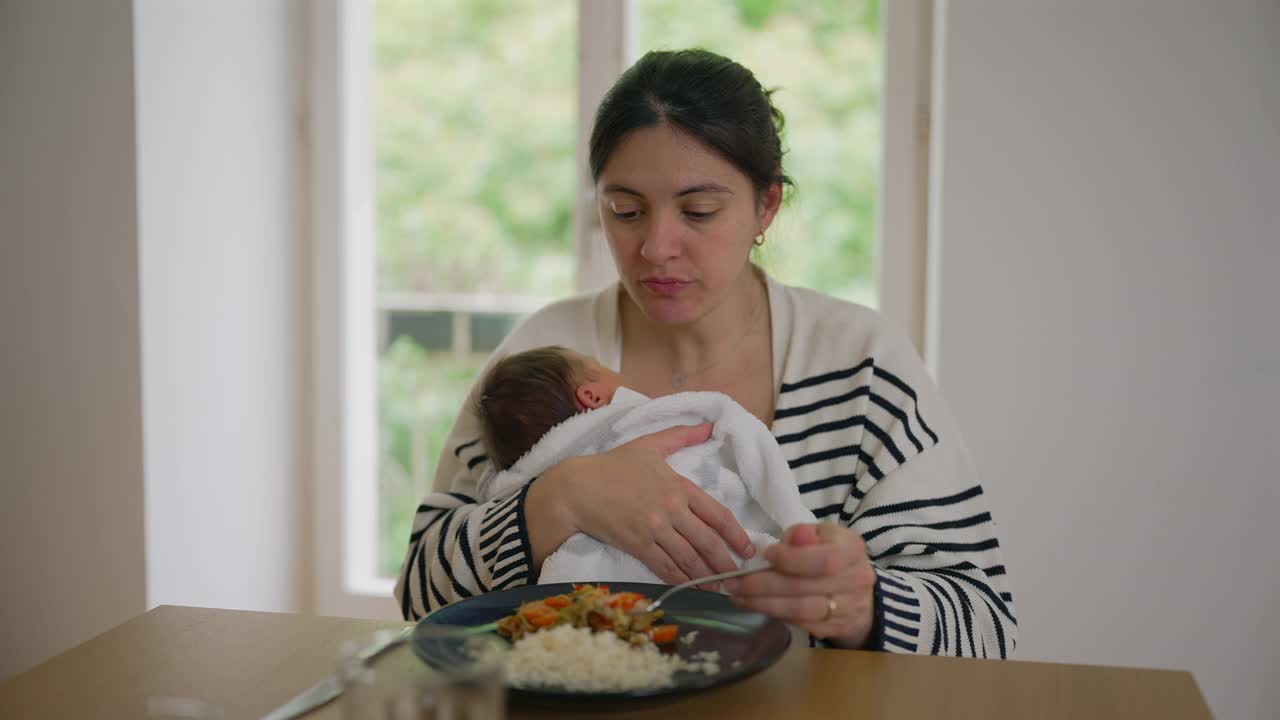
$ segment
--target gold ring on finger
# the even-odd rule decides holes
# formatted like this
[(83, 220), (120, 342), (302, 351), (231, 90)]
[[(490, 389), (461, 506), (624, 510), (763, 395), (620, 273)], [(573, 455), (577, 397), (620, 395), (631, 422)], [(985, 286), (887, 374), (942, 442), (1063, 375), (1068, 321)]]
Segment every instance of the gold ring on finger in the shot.
[(827, 594), (826, 599), (826, 615), (821, 619), (825, 622), (831, 619), (837, 610), (837, 603), (833, 596)]

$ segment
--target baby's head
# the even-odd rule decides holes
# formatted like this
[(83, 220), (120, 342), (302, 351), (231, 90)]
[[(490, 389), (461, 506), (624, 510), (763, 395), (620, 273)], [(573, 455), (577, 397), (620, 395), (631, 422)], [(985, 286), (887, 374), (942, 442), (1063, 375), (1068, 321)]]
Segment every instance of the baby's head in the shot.
[(507, 469), (550, 429), (580, 412), (610, 404), (617, 388), (623, 384), (622, 376), (600, 365), (596, 360), (559, 346), (548, 346), (510, 355), (497, 362), (481, 381), (476, 409), (480, 420), (482, 440), (489, 458), (499, 470)]

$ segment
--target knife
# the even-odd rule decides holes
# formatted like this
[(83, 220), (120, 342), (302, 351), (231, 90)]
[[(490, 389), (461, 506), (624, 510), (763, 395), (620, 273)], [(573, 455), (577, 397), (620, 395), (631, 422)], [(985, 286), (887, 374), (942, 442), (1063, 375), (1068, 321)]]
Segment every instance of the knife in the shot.
[[(335, 676), (330, 676), (300, 693), (282, 705), (263, 716), (261, 720), (291, 720), (321, 707), (338, 697), (342, 692), (342, 682)], [(390, 649), (406, 642), (412, 633), (413, 625), (404, 628), (393, 636), (362, 649), (357, 656), (361, 663), (367, 663)]]

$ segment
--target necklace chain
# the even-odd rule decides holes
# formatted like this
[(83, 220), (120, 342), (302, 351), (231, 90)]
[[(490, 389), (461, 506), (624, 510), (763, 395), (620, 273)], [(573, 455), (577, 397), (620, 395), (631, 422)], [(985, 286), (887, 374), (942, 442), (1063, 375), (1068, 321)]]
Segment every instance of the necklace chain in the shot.
[(767, 295), (765, 302), (757, 301), (743, 334), (734, 345), (734, 352), (725, 355), (720, 358), (688, 372), (673, 370), (669, 379), (673, 388), (682, 388), (687, 384), (690, 378), (696, 377), (707, 371), (723, 363), (730, 357), (738, 355), (738, 351), (750, 336), (759, 318), (761, 308), (767, 304)]

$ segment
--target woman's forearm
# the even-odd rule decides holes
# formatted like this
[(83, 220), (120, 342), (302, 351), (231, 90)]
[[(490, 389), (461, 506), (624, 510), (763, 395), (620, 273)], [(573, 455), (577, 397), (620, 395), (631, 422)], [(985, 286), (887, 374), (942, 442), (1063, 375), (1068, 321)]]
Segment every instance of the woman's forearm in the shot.
[(568, 488), (578, 463), (575, 457), (562, 462), (541, 475), (527, 491), (524, 510), (532, 554), (531, 558), (533, 577), (537, 577), (544, 559), (557, 550), (577, 529), (573, 518), (570, 500), (572, 495)]

